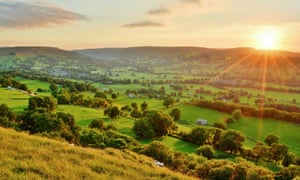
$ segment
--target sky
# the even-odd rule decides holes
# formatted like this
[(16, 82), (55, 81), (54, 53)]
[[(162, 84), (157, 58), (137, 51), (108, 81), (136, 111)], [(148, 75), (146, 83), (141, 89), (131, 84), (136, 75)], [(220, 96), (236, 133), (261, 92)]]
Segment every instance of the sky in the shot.
[(75, 49), (114, 47), (151, 46), (193, 46), (215, 48), (250, 47), (259, 48), (264, 41), (272, 44), (272, 48), (300, 52), (300, 0), (294, 0), (75, 0), (0, 0), (0, 47), (15, 46), (46, 46), (57, 47), (68, 50)]

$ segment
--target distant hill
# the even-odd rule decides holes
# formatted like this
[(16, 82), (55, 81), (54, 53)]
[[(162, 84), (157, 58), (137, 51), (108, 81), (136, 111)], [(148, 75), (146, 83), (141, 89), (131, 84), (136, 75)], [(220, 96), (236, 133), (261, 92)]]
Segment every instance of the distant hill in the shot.
[[(189, 57), (202, 56), (212, 55), (221, 57), (224, 56), (242, 57), (250, 54), (257, 55), (261, 55), (266, 52), (262, 50), (257, 50), (253, 48), (245, 47), (234, 48), (222, 49), (217, 49), (201, 47), (131, 47), (127, 48), (106, 48), (90, 49), (76, 50), (75, 52), (92, 57), (100, 59), (119, 59), (117, 58), (126, 59), (135, 58), (152, 57), (169, 58), (181, 56)], [(268, 53), (272, 53), (276, 56), (278, 55), (282, 55), (290, 57), (296, 57), (300, 58), (300, 53), (296, 53), (284, 51), (267, 51)]]
[(295, 86), (298, 86), (300, 82), (299, 75), (300, 77), (300, 53), (289, 52), (285, 51), (267, 51), (244, 47), (224, 49), (216, 49), (200, 47), (141, 47), (119, 48), (110, 48), (88, 49), (69, 51), (51, 47), (12, 47), (10, 48), (0, 48), (0, 71), (11, 70), (23, 71), (33, 73), (33, 72), (62, 77), (66, 77), (79, 79), (96, 80), (107, 79), (107, 75), (114, 69), (118, 71), (124, 67), (128, 70), (132, 71), (162, 74), (160, 73), (175, 74), (186, 74), (204, 77), (213, 77), (225, 75), (227, 79), (245, 79), (245, 77), (253, 81), (260, 81), (265, 72), (268, 76), (268, 82), (273, 82), (277, 83), (282, 82)]
[(70, 77), (76, 74), (78, 75), (83, 74), (87, 72), (89, 73), (95, 66), (101, 67), (102, 63), (99, 61), (87, 56), (78, 53), (73, 51), (68, 51), (57, 48), (49, 47), (9, 47), (5, 48), (0, 48), (0, 70), (13, 70), (29, 72), (38, 72), (44, 74), (48, 74), (56, 76), (64, 76)]
[(1, 141), (0, 146), (0, 160), (1, 158), (0, 175), (1, 179), (193, 179), (192, 177), (188, 177), (178, 173), (173, 172), (166, 168), (162, 167), (158, 167), (154, 164), (152, 159), (126, 150), (122, 151), (114, 149), (96, 150), (98, 149), (85, 148), (73, 146), (66, 143), (35, 136), (31, 136), (24, 133), (17, 132), (13, 130), (0, 128), (0, 137)]

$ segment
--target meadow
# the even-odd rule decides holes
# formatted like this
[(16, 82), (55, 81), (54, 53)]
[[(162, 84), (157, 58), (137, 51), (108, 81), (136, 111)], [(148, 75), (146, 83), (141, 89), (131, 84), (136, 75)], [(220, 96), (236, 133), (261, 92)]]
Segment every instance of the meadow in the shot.
[[(180, 131), (189, 131), (193, 128), (198, 126), (195, 121), (198, 119), (207, 119), (209, 124), (211, 125), (218, 122), (222, 122), (232, 115), (209, 109), (186, 105), (183, 103), (178, 103), (173, 107), (168, 109), (163, 106), (162, 100), (139, 97), (131, 98), (125, 95), (124, 91), (128, 89), (138, 89), (143, 86), (137, 84), (129, 85), (109, 85), (95, 84), (100, 89), (112, 89), (119, 94), (118, 99), (112, 100), (113, 104), (119, 106), (129, 105), (133, 102), (135, 102), (139, 105), (145, 101), (148, 103), (148, 110), (154, 109), (163, 111), (169, 113), (172, 108), (179, 108), (181, 111), (181, 117), (177, 124)], [(300, 155), (300, 146), (299, 148), (300, 137), (298, 133), (300, 130), (300, 126), (295, 124), (271, 119), (262, 119), (250, 117), (242, 117), (241, 120), (229, 126), (230, 129), (235, 129), (245, 134), (245, 136), (262, 142), (267, 134), (272, 133), (278, 135), (280, 138), (280, 142), (288, 145), (291, 151), (299, 155)], [(106, 124), (113, 124), (118, 130), (120, 132), (135, 137), (132, 128), (134, 123), (134, 119), (125, 117), (121, 117), (117, 119), (109, 119), (106, 115), (104, 117), (103, 108), (97, 109), (71, 105), (58, 105), (56, 111), (62, 111), (68, 113), (73, 114), (78, 125), (83, 127), (87, 127), (93, 119), (100, 119), (104, 120)], [(27, 105), (29, 96), (16, 90), (8, 90), (5, 88), (0, 88), (0, 99), (1, 103), (5, 103), (15, 111), (20, 113)], [(162, 143), (174, 149), (189, 153), (194, 152), (197, 146), (186, 144), (180, 140), (170, 137), (166, 137), (162, 140)], [(32, 80), (28, 80), (19, 78), (20, 82), (27, 84), (30, 90), (40, 88), (47, 89), (49, 83)], [(247, 138), (243, 145), (249, 148), (254, 146), (257, 143)], [(93, 92), (82, 92), (86, 96), (93, 96)], [(275, 92), (269, 92), (275, 96), (279, 96), (279, 93)], [(213, 90), (217, 90), (216, 88), (207, 86)], [(47, 94), (37, 94), (42, 96)]]
[(164, 167), (159, 167), (154, 164), (151, 158), (131, 152), (127, 150), (120, 150), (108, 148), (104, 150), (80, 147), (71, 145), (67, 143), (36, 136), (31, 136), (25, 133), (16, 132), (15, 130), (0, 128), (0, 157), (1, 161), (0, 172), (0, 179), (150, 179), (195, 179), (172, 171)]

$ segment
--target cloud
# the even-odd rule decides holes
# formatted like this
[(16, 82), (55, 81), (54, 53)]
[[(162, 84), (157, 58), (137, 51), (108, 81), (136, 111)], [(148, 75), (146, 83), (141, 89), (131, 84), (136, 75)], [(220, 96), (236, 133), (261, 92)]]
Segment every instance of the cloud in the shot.
[(161, 27), (166, 25), (161, 23), (148, 20), (144, 20), (146, 21), (135, 22), (137, 23), (126, 24), (121, 27), (132, 28), (137, 28), (152, 27)]
[(160, 7), (155, 9), (150, 10), (146, 13), (149, 15), (166, 16), (170, 16), (182, 14), (182, 13), (185, 14), (185, 12), (190, 11), (194, 11), (196, 7), (197, 8), (201, 7), (201, 2), (205, 0), (177, 0), (172, 3)]
[(172, 12), (172, 10), (170, 8), (162, 7), (161, 8), (153, 9), (149, 11), (148, 12), (149, 15), (165, 15), (173, 13)]
[[(6, 28), (25, 29), (51, 26), (67, 24), (80, 20), (87, 20), (87, 18), (83, 15), (69, 11), (63, 9), (45, 2), (45, 1), (33, 3), (28, 3), (17, 1), (12, 0), (10, 1), (0, 2), (0, 27)], [(34, 1), (29, 1), (32, 2)]]

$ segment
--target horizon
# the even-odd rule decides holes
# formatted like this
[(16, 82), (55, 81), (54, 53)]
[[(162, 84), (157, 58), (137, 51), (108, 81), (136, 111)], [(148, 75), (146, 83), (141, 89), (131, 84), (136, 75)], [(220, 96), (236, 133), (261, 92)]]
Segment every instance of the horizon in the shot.
[(56, 47), (67, 50), (105, 48), (122, 48), (147, 46), (156, 47), (204, 47), (218, 49), (244, 47), (250, 47), (256, 49), (264, 49), (300, 52), (299, 42), (300, 24), (300, 14), (297, 8), (300, 6), (300, 1), (291, 0), (287, 2), (266, 0), (262, 2), (257, 0), (246, 0), (242, 2), (234, 0), (146, 0), (142, 2), (137, 0), (119, 2), (114, 0), (108, 2), (90, 1), (78, 1), (74, 2), (70, 0), (63, 1), (55, 0), (46, 0), (42, 1), (36, 0), (14, 0), (8, 1), (0, 0), (0, 7), (3, 11), (0, 15), (0, 29), (2, 36), (1, 47), (22, 46), (33, 46)]
[(260, 49), (252, 47), (241, 47), (243, 46), (237, 47), (218, 48), (211, 47), (197, 46), (155, 46), (148, 45), (150, 46), (137, 46), (119, 47), (94, 47), (92, 48), (86, 47), (75, 49), (65, 49), (60, 47), (52, 46), (38, 46), (30, 45), (28, 46), (0, 46), (0, 49), (9, 48), (54, 48), (65, 51), (74, 51), (87, 50), (106, 49), (121, 49), (140, 48), (197, 48), (201, 49), (201, 48), (205, 49), (220, 50), (239, 49), (252, 49), (257, 51), (272, 52), (280, 52), (299, 53), (300, 55), (300, 51), (294, 51), (282, 49)]

